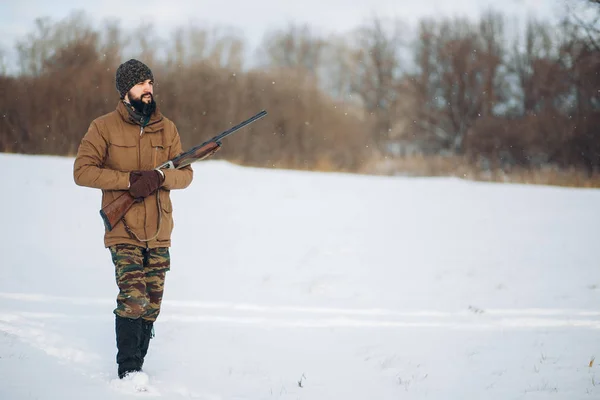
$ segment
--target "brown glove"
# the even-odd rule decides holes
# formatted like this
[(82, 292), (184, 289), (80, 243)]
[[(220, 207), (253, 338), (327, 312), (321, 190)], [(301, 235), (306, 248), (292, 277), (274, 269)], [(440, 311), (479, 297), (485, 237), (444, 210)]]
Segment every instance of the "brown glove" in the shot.
[(158, 170), (152, 170), (148, 171), (134, 171), (130, 172), (130, 184), (129, 193), (138, 201), (148, 196), (158, 189), (162, 184), (164, 180), (163, 176)]

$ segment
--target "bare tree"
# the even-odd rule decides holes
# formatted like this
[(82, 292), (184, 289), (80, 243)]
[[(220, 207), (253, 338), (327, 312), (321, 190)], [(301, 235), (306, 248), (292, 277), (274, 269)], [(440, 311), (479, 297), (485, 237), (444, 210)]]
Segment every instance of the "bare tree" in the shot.
[(213, 37), (212, 49), (208, 58), (214, 65), (236, 71), (240, 71), (242, 67), (243, 63), (244, 44), (241, 38), (233, 32), (222, 32), (220, 33), (215, 33)]
[(600, 69), (600, 1), (594, 0), (576, 2), (573, 6), (567, 3), (567, 11), (561, 25), (562, 41), (559, 45), (560, 49), (560, 64), (565, 76), (562, 80), (566, 82), (568, 88), (562, 98), (564, 106), (563, 111), (573, 123), (573, 127), (563, 137), (561, 145), (553, 154), (553, 161), (563, 164), (574, 165), (583, 165), (590, 175), (600, 167), (600, 134), (597, 127), (600, 120), (600, 77), (597, 73)]
[(3, 76), (7, 74), (7, 69), (5, 51), (2, 49), (0, 49), (0, 76)]
[(178, 68), (186, 64), (193, 64), (206, 63), (216, 67), (227, 68), (231, 70), (237, 71), (241, 70), (244, 60), (244, 43), (240, 36), (233, 30), (223, 29), (216, 29), (210, 30), (204, 27), (190, 26), (186, 28), (179, 27), (174, 30), (171, 36), (170, 45), (167, 52), (167, 65), (171, 68)]
[(507, 100), (507, 96), (504, 88), (505, 72), (500, 70), (505, 62), (506, 52), (506, 38), (504, 32), (504, 18), (501, 13), (493, 12), (488, 12), (483, 15), (479, 24), (479, 35), (483, 52), (480, 56), (484, 65), (483, 72), (484, 76), (483, 89), (483, 102), (481, 112), (481, 116), (488, 116), (493, 114), (495, 106)]
[(565, 2), (565, 16), (562, 22), (574, 28), (574, 33), (582, 38), (590, 44), (596, 51), (600, 51), (600, 0), (573, 0)]
[(126, 45), (126, 38), (124, 38), (123, 33), (120, 27), (120, 24), (118, 20), (107, 20), (104, 24), (104, 30), (101, 41), (102, 43), (99, 51), (102, 55), (102, 58), (109, 68), (117, 68), (115, 67), (122, 59), (122, 53), (123, 49)]
[(452, 151), (460, 153), (462, 149), (462, 141), (473, 120), (481, 114), (483, 102), (483, 83), (485, 79), (482, 65), (477, 55), (477, 51), (482, 50), (478, 45), (476, 36), (467, 31), (461, 33), (461, 26), (465, 22), (459, 22), (455, 25), (442, 25), (441, 38), (448, 38), (448, 40), (442, 39), (438, 48), (441, 69), (439, 85), (441, 94), (445, 102), (444, 113), (449, 124), (445, 130), (447, 144)]
[(314, 77), (317, 77), (322, 63), (323, 52), (325, 45), (324, 40), (314, 33), (308, 25), (299, 25), (292, 23), (282, 30), (276, 30), (268, 32), (263, 40), (264, 53), (262, 55), (265, 64), (272, 67), (283, 68), (298, 69)]
[(151, 22), (146, 21), (141, 23), (135, 28), (131, 34), (129, 44), (128, 42), (129, 47), (126, 51), (126, 54), (130, 54), (131, 56), (126, 58), (134, 57), (144, 62), (150, 64), (155, 64), (157, 59), (157, 54), (159, 52), (162, 45), (161, 41), (157, 36)]
[(397, 108), (398, 102), (402, 101), (400, 90), (403, 75), (401, 65), (401, 51), (404, 47), (402, 21), (388, 21), (375, 16), (370, 22), (360, 27), (356, 32), (358, 44), (354, 53), (353, 67), (354, 71), (351, 84), (352, 92), (360, 96), (365, 112), (374, 118), (374, 134), (375, 142), (383, 149), (389, 140), (393, 125), (397, 117), (394, 112)]
[(462, 153), (464, 137), (476, 119), (492, 113), (501, 93), (498, 87), (501, 83), (499, 76), (499, 70), (503, 61), (504, 41), (502, 30), (502, 18), (496, 14), (488, 14), (481, 22), (479, 27), (464, 19), (446, 19), (438, 21), (424, 20), (419, 27), (419, 38), (415, 52), (415, 60), (418, 67), (418, 74), (411, 79), (416, 91), (416, 104), (419, 121), (415, 124), (419, 130), (418, 134), (427, 137), (440, 143), (441, 148), (457, 153)]
[(436, 23), (432, 20), (420, 20), (413, 51), (416, 68), (414, 75), (408, 77), (413, 100), (413, 124), (407, 133), (413, 137), (412, 141), (417, 143), (422, 150), (424, 148), (423, 143), (439, 141), (439, 137), (444, 135), (441, 125), (442, 117), (440, 109), (441, 103), (437, 94), (437, 54), (435, 49), (437, 38)]
[(41, 74), (44, 60), (48, 58), (51, 53), (51, 34), (52, 24), (51, 19), (47, 18), (37, 18), (35, 21), (35, 31), (28, 34), (26, 38), (17, 41), (16, 45), (21, 73), (22, 75), (37, 76)]
[(552, 103), (552, 98), (556, 93), (561, 82), (555, 78), (559, 68), (559, 46), (553, 33), (554, 29), (547, 24), (532, 19), (527, 22), (524, 41), (517, 38), (513, 46), (509, 67), (511, 72), (516, 75), (519, 85), (515, 95), (520, 101), (519, 114), (535, 114)]
[(81, 11), (76, 11), (71, 13), (68, 17), (55, 23), (49, 18), (37, 18), (35, 21), (35, 30), (22, 39), (17, 41), (17, 51), (22, 74), (30, 76), (38, 76), (43, 73), (47, 63), (51, 58), (55, 56), (58, 49), (62, 49), (70, 43), (87, 40), (86, 38), (93, 34), (89, 21), (85, 13)]
[(319, 80), (321, 88), (337, 100), (346, 103), (356, 103), (353, 98), (352, 83), (357, 71), (356, 61), (354, 55), (355, 51), (344, 37), (337, 37), (332, 37), (323, 50), (323, 65)]
[(567, 13), (561, 24), (561, 33), (564, 39), (560, 46), (560, 56), (562, 65), (569, 73), (569, 77), (575, 96), (575, 101), (571, 101), (570, 113), (574, 114), (578, 112), (591, 112), (598, 109), (600, 105), (600, 79), (597, 72), (600, 67), (600, 0), (589, 0), (585, 1), (581, 0), (576, 4), (580, 7), (571, 7), (567, 2)]

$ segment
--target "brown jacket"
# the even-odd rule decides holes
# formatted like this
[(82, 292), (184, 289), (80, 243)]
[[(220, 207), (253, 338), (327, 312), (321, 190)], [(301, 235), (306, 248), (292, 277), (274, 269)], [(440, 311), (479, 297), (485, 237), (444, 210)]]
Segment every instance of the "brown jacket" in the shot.
[[(123, 102), (119, 101), (116, 110), (94, 120), (80, 143), (74, 164), (74, 180), (77, 185), (102, 189), (102, 208), (129, 188), (129, 171), (140, 170), (151, 170), (179, 154), (182, 150), (180, 138), (175, 124), (163, 115), (157, 108), (147, 125), (143, 128), (134, 121)], [(187, 188), (193, 179), (193, 171), (190, 165), (178, 170), (164, 170), (165, 178), (162, 188), (142, 201), (133, 205), (124, 218), (127, 225), (135, 235), (128, 233), (122, 220), (110, 231), (105, 231), (104, 240), (105, 247), (121, 243), (127, 243), (152, 248), (170, 246), (173, 227), (172, 205), (170, 197), (170, 190)], [(159, 223), (160, 212), (160, 230), (157, 237), (147, 242), (143, 241), (156, 235)], [(97, 220), (102, 223), (100, 213)]]

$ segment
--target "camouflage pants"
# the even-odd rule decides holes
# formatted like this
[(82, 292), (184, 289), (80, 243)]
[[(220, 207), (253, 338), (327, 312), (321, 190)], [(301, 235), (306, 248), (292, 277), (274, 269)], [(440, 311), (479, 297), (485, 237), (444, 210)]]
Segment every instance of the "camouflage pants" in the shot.
[(155, 322), (160, 312), (166, 274), (170, 267), (170, 256), (168, 247), (150, 249), (126, 244), (121, 244), (109, 247), (115, 268), (115, 276), (119, 291), (117, 298), (117, 306), (114, 311), (117, 316), (136, 319), (141, 317), (145, 320)]

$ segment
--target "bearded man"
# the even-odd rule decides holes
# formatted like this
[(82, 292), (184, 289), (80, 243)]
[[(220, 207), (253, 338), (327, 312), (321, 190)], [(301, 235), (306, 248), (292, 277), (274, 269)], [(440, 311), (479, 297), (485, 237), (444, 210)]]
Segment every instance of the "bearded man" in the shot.
[(120, 99), (115, 110), (93, 120), (80, 143), (74, 164), (74, 181), (78, 185), (102, 190), (102, 208), (127, 191), (137, 200), (120, 222), (109, 231), (105, 229), (104, 246), (109, 249), (115, 269), (116, 282), (119, 290), (114, 311), (117, 352), (116, 357), (118, 375), (121, 379), (131, 372), (141, 371), (149, 346), (150, 339), (154, 336), (154, 324), (160, 312), (166, 274), (170, 269), (170, 257), (171, 235), (174, 226), (170, 190), (187, 188), (193, 180), (193, 171), (190, 165), (180, 169), (158, 170), (158, 166), (181, 153), (182, 148), (179, 134), (175, 124), (161, 113), (154, 99), (154, 77), (149, 67), (137, 60), (132, 59), (119, 66), (116, 72), (116, 86)]

